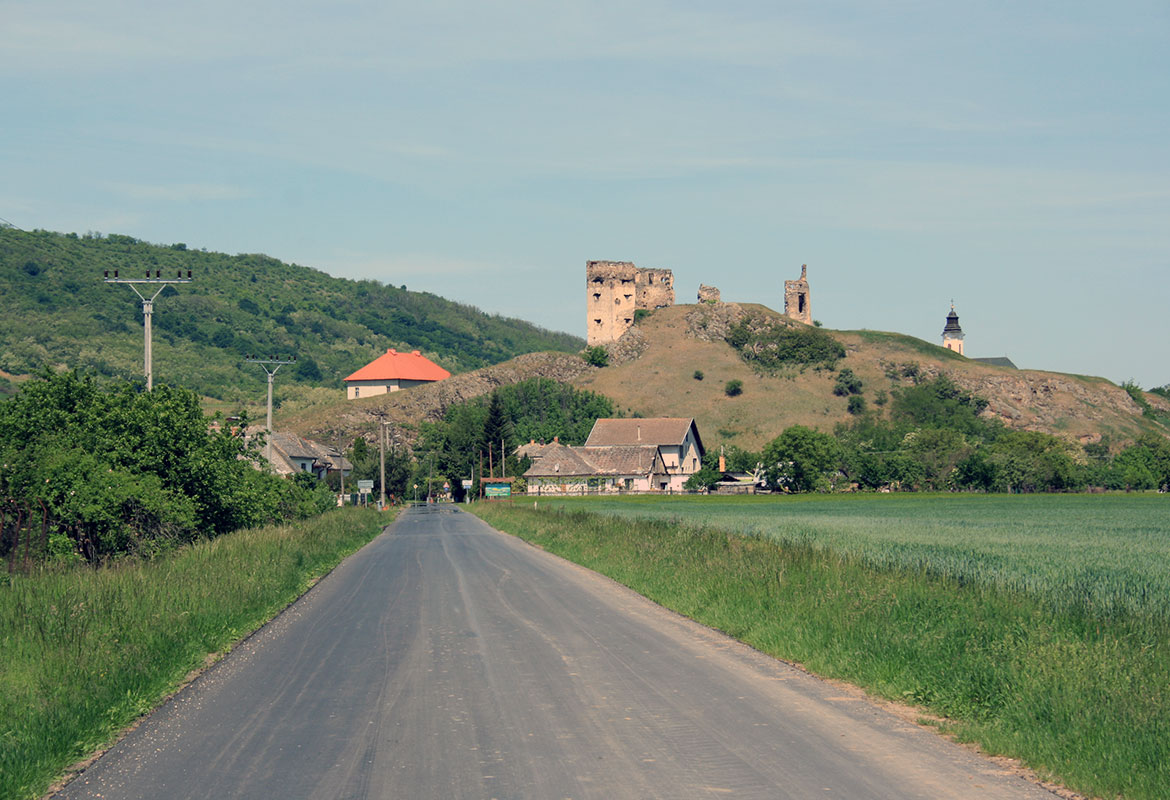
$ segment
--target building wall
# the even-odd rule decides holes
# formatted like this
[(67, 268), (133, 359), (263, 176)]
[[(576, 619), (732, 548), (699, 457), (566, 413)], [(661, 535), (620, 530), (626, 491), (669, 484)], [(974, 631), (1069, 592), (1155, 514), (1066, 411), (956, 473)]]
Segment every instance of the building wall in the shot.
[(785, 291), (784, 301), (785, 305), (784, 314), (792, 319), (808, 324), (813, 324), (811, 309), (811, 298), (809, 286), (807, 279), (807, 265), (802, 265), (801, 277), (797, 280), (785, 281), (784, 287)]
[(428, 381), (401, 379), (391, 379), (383, 381), (347, 381), (346, 386), (347, 399), (358, 399), (375, 396), (397, 391), (415, 386), (434, 382)]
[(944, 334), (943, 341), (943, 347), (956, 352), (961, 355), (964, 355), (964, 340), (960, 337), (956, 337)]
[(650, 310), (674, 304), (673, 272), (662, 269), (639, 269), (632, 262), (588, 261), (586, 267), (587, 342), (590, 346), (616, 341), (633, 325), (636, 309)]

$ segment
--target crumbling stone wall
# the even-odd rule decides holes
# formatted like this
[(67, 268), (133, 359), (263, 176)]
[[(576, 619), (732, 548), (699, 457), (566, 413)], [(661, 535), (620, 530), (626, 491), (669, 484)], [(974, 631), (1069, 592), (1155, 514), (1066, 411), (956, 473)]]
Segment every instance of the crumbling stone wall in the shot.
[(807, 265), (802, 265), (801, 279), (785, 281), (784, 288), (785, 315), (792, 319), (808, 324), (813, 324), (811, 309), (811, 300), (809, 286), (807, 279)]
[(616, 341), (633, 325), (636, 309), (652, 310), (674, 304), (673, 272), (663, 269), (639, 269), (632, 262), (588, 261), (586, 265), (587, 341), (590, 346)]
[(721, 296), (719, 289), (717, 287), (700, 284), (698, 291), (697, 300), (701, 303), (709, 303), (716, 304), (720, 302)]

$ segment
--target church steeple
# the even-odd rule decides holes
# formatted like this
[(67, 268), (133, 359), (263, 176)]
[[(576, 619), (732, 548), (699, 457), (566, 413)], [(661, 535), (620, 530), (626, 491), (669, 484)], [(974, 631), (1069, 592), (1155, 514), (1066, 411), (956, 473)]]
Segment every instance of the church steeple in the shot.
[(964, 334), (959, 324), (959, 320), (952, 301), (950, 311), (946, 319), (946, 324), (942, 333), (942, 346), (956, 352), (962, 356), (964, 353)]

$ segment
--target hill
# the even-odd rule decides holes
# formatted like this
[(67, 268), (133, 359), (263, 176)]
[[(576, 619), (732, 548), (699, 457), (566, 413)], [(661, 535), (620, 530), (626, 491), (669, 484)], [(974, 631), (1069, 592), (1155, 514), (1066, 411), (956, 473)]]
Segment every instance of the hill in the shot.
[[(986, 414), (999, 417), (1010, 428), (1043, 431), (1082, 443), (1127, 441), (1147, 431), (1167, 435), (1167, 428), (1143, 411), (1126, 391), (1106, 379), (1003, 367), (976, 362), (938, 346), (903, 334), (868, 331), (828, 331), (846, 350), (833, 369), (792, 367), (771, 373), (754, 370), (723, 337), (737, 317), (746, 313), (780, 321), (782, 316), (762, 306), (729, 303), (671, 306), (648, 315), (617, 347), (620, 364), (583, 374), (574, 384), (612, 398), (624, 411), (650, 416), (695, 416), (708, 447), (725, 442), (755, 451), (790, 425), (799, 424), (831, 432), (837, 423), (849, 421), (848, 398), (833, 393), (838, 371), (848, 367), (862, 383), (861, 395), (870, 409), (881, 408), (882, 396), (894, 388), (946, 373), (958, 386), (990, 401)], [(1147, 392), (1144, 397), (1160, 412), (1170, 416), (1170, 404), (1162, 397)], [(727, 381), (741, 380), (743, 393), (733, 397), (724, 392)]]
[(103, 284), (103, 270), (118, 270), (122, 278), (160, 269), (164, 276), (191, 269), (194, 282), (161, 292), (153, 317), (155, 381), (191, 388), (202, 395), (230, 403), (262, 401), (266, 379), (261, 368), (241, 362), (248, 353), (298, 355), (298, 364), (281, 370), (277, 384), (284, 397), (312, 397), (311, 386), (340, 390), (342, 379), (389, 347), (418, 350), (456, 374), (536, 351), (578, 351), (585, 343), (573, 335), (545, 330), (527, 322), (494, 315), (429, 294), (367, 280), (337, 279), (321, 271), (256, 254), (229, 255), (192, 249), (181, 243), (163, 246), (116, 234), (63, 234), (44, 231), (27, 232), (0, 225), (0, 289), (6, 312), (0, 319), (0, 391), (11, 391), (14, 380), (47, 366), (88, 367), (105, 376), (132, 377), (142, 375), (142, 303), (127, 286)]
[[(411, 390), (350, 402), (333, 393), (326, 403), (277, 415), (277, 424), (314, 439), (350, 441), (361, 435), (374, 442), (377, 420), (386, 420), (394, 443), (412, 444), (419, 422), (439, 420), (449, 406), (533, 377), (550, 378), (608, 396), (625, 415), (696, 417), (707, 447), (729, 444), (756, 451), (790, 425), (799, 424), (831, 432), (837, 423), (849, 421), (848, 399), (833, 392), (840, 370), (849, 369), (861, 382), (861, 393), (871, 410), (882, 411), (882, 395), (889, 397), (892, 389), (945, 374), (960, 387), (990, 401), (985, 415), (998, 417), (1010, 428), (1048, 432), (1084, 444), (1104, 440), (1116, 446), (1149, 431), (1167, 435), (1166, 426), (1143, 412), (1126, 391), (1105, 379), (995, 366), (972, 361), (940, 347), (904, 334), (869, 331), (824, 331), (843, 346), (844, 356), (832, 367), (793, 367), (769, 373), (755, 370), (725, 339), (734, 319), (747, 314), (783, 323), (782, 316), (764, 306), (730, 303), (718, 305), (682, 305), (661, 309), (642, 319), (621, 341), (609, 346), (611, 365), (603, 368), (589, 366), (580, 356), (562, 353), (535, 353)], [(1170, 415), (1170, 401), (1154, 393), (1144, 395), (1156, 412)], [(741, 380), (742, 394), (728, 397), (726, 383)]]

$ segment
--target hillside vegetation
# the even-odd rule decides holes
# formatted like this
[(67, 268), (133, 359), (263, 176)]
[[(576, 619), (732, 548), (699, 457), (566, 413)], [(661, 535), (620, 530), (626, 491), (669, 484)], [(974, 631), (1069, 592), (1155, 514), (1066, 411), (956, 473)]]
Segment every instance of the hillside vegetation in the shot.
[[(803, 366), (778, 364), (767, 370), (742, 355), (726, 338), (735, 335), (735, 318), (723, 312), (737, 305), (682, 305), (661, 309), (640, 321), (637, 330), (641, 341), (637, 357), (606, 368), (582, 373), (574, 385), (609, 396), (623, 412), (652, 416), (695, 417), (708, 449), (724, 443), (756, 451), (793, 424), (831, 433), (839, 423), (850, 423), (862, 412), (888, 417), (890, 392), (945, 375), (958, 387), (988, 401), (983, 415), (1000, 420), (1010, 429), (1047, 432), (1077, 443), (1118, 445), (1147, 433), (1168, 434), (1164, 420), (1170, 416), (1170, 401), (1156, 393), (1141, 393), (1155, 413), (1146, 414), (1130, 393), (1105, 379), (994, 366), (972, 361), (935, 345), (906, 335), (871, 331), (825, 331), (844, 347), (844, 357), (827, 367), (823, 361)], [(742, 312), (753, 318), (780, 316), (764, 306), (743, 304)], [(740, 381), (740, 392), (732, 397), (725, 389), (731, 381)]]
[(502, 362), (523, 353), (549, 350), (574, 352), (584, 345), (580, 339), (399, 286), (335, 278), (321, 271), (256, 254), (229, 255), (192, 249), (181, 243), (163, 246), (120, 235), (27, 232), (0, 226), (0, 290), (7, 312), (0, 317), (0, 391), (11, 391), (15, 380), (49, 366), (92, 369), (102, 376), (129, 378), (142, 375), (143, 325), (141, 302), (127, 286), (103, 284), (103, 271), (118, 270), (121, 277), (141, 277), (149, 270), (160, 270), (165, 277), (191, 269), (193, 283), (165, 289), (154, 306), (154, 380), (191, 389), (206, 397), (229, 401), (262, 399), (266, 378), (261, 368), (241, 361), (247, 353), (298, 355), (298, 363), (280, 371), (278, 401), (294, 386), (340, 388), (342, 379), (390, 347), (419, 350), (454, 373)]

